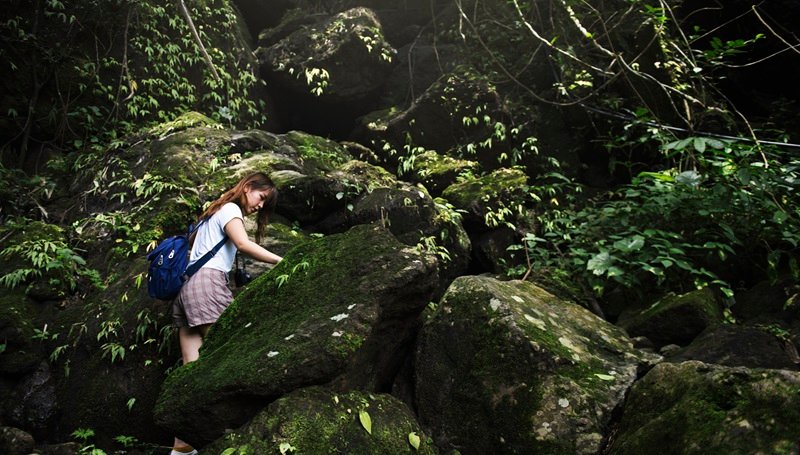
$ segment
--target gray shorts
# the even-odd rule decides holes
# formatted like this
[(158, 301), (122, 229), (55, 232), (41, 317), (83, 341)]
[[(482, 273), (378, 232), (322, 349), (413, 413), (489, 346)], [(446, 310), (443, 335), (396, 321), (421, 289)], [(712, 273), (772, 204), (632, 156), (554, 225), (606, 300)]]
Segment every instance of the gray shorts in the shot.
[(201, 325), (214, 323), (233, 300), (232, 293), (228, 286), (228, 273), (209, 268), (201, 268), (183, 285), (179, 294), (172, 302), (172, 314), (173, 326), (177, 328), (184, 327), (193, 327)]

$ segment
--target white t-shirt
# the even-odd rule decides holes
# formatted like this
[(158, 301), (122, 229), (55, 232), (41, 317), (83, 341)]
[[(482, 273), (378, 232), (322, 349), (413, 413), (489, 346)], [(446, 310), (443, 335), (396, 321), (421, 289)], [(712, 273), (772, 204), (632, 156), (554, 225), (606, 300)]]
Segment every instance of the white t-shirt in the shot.
[[(241, 209), (237, 204), (230, 202), (225, 204), (214, 214), (198, 228), (190, 255), (189, 265), (193, 264), (220, 242), (225, 235), (224, 227), (230, 221), (235, 218), (239, 218), (244, 221)], [(229, 238), (222, 247), (203, 267), (219, 270), (227, 273), (232, 269), (237, 249)]]

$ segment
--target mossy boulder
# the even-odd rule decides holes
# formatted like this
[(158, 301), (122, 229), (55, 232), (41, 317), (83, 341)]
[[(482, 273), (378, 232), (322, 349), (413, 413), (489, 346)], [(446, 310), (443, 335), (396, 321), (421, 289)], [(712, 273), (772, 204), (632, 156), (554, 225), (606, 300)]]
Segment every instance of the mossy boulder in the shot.
[(668, 344), (687, 345), (706, 328), (723, 321), (722, 308), (712, 290), (706, 288), (681, 295), (671, 294), (657, 301), (648, 308), (634, 315), (619, 319), (618, 324), (626, 330), (630, 336), (645, 336), (653, 342), (657, 348)]
[(495, 87), (482, 77), (460, 71), (455, 71), (443, 75), (405, 109), (389, 106), (361, 117), (352, 135), (353, 139), (370, 147), (380, 156), (385, 166), (392, 168), (398, 164), (400, 157), (409, 159), (411, 154), (431, 150), (443, 155), (475, 161), (486, 169), (498, 168), (500, 154), (509, 150), (505, 138), (492, 137), (496, 122), (502, 123), (508, 120), (506, 110)]
[(658, 359), (633, 349), (624, 332), (575, 304), (557, 298), (531, 283), (519, 281), (500, 281), (489, 277), (465, 276), (455, 280), (420, 334), (416, 356), (416, 403), (421, 423), (442, 450), (458, 449), (465, 454), (503, 453), (595, 454), (599, 451), (613, 410), (622, 400), (627, 389), (635, 380), (639, 369)]
[(361, 225), (341, 234), (327, 236), (301, 244), (292, 249), (274, 269), (253, 282), (238, 296), (213, 327), (202, 348), (199, 360), (175, 370), (164, 383), (155, 414), (158, 423), (188, 441), (201, 445), (220, 437), (226, 428), (241, 426), (271, 401), (295, 389), (314, 384), (333, 382), (340, 389), (360, 388), (377, 391), (388, 390), (407, 353), (411, 338), (418, 328), (419, 314), (428, 302), (437, 280), (435, 262), (398, 241), (385, 229), (375, 226)]
[(369, 97), (383, 84), (391, 66), (390, 62), (396, 51), (384, 40), (380, 23), (374, 12), (367, 8), (357, 7), (332, 16), (317, 24), (300, 28), (280, 41), (266, 48), (260, 48), (256, 51), (266, 80), (298, 95), (314, 93), (323, 101), (359, 101)]
[(734, 367), (739, 366), (751, 368), (796, 369), (795, 358), (790, 355), (788, 332), (777, 324), (758, 326), (747, 326), (732, 324), (716, 324), (707, 328), (686, 347), (667, 357), (667, 361), (677, 363), (688, 360), (697, 360), (707, 363)]
[(268, 173), (275, 183), (279, 191), (277, 212), (287, 218), (305, 225), (314, 223), (336, 211), (344, 209), (344, 202), (339, 194), (348, 190), (348, 184), (366, 186), (367, 182), (360, 178), (332, 174), (352, 159), (345, 147), (334, 141), (306, 133), (295, 131), (280, 135), (254, 130), (246, 132), (236, 132), (232, 149), (240, 161), (222, 170), (219, 174), (217, 186), (224, 188), (230, 187), (243, 177), (253, 172), (259, 171)]
[(115, 264), (132, 254), (139, 253), (139, 248), (170, 235), (185, 232), (188, 224), (195, 219), (204, 202), (217, 197), (225, 189), (215, 182), (219, 164), (227, 159), (231, 141), (231, 133), (201, 114), (190, 112), (170, 122), (166, 122), (125, 138), (119, 146), (110, 149), (89, 169), (73, 182), (71, 191), (77, 195), (72, 207), (79, 208), (68, 214), (67, 221), (76, 224), (80, 247), (91, 249), (96, 260), (89, 263), (104, 265)]
[[(302, 454), (323, 454), (334, 453), (386, 455), (395, 454), (432, 454), (436, 453), (417, 423), (412, 412), (401, 402), (391, 395), (353, 391), (339, 393), (320, 387), (310, 387), (295, 391), (275, 401), (241, 428), (226, 435), (203, 449), (202, 453), (217, 454), (228, 448), (245, 449), (249, 453), (266, 454), (289, 450)], [(361, 421), (362, 411), (369, 417), (369, 432)], [(419, 437), (417, 450), (410, 444), (410, 435)]]
[(243, 176), (254, 171), (269, 172), (280, 192), (277, 211), (281, 216), (297, 222), (302, 229), (327, 234), (343, 232), (355, 225), (381, 222), (404, 243), (413, 246), (420, 244), (433, 255), (442, 259), (440, 276), (448, 282), (467, 268), (470, 250), (470, 241), (461, 224), (460, 215), (442, 201), (436, 201), (423, 189), (397, 179), (383, 168), (357, 160), (353, 160), (343, 145), (320, 137), (299, 132), (291, 132), (284, 135), (252, 132), (246, 136), (238, 135), (240, 144), (247, 143), (248, 155), (242, 161), (221, 171), (223, 181), (231, 184)]
[(478, 162), (457, 158), (445, 155), (430, 150), (417, 155), (414, 162), (414, 167), (411, 173), (412, 180), (423, 184), (429, 191), (433, 195), (439, 196), (446, 188), (455, 183), (458, 176), (464, 173), (470, 173), (477, 172), (479, 168)]
[(621, 420), (607, 452), (617, 455), (650, 453), (657, 447), (660, 454), (787, 454), (797, 452), (800, 438), (800, 372), (783, 370), (736, 368), (710, 365), (695, 360), (677, 364), (663, 363), (656, 366), (634, 385), (625, 404)]
[(513, 223), (520, 221), (526, 216), (527, 212), (520, 213), (519, 205), (526, 192), (528, 176), (520, 169), (501, 168), (482, 176), (467, 178), (450, 186), (443, 191), (442, 196), (457, 208), (464, 211), (464, 224), (470, 233), (485, 232), (505, 221)]
[[(444, 201), (432, 199), (425, 189), (390, 177), (381, 179), (367, 178), (363, 182), (381, 182), (375, 187), (370, 186), (358, 193), (346, 194), (347, 208), (334, 213), (312, 227), (321, 232), (341, 232), (354, 225), (377, 222), (385, 226), (402, 242), (411, 246), (417, 246), (428, 254), (439, 259), (440, 265), (441, 292), (457, 276), (463, 273), (468, 267), (471, 245), (469, 237), (461, 224), (460, 214), (447, 205)], [(359, 162), (353, 162), (357, 167), (350, 166), (348, 175), (353, 175), (359, 169), (380, 169), (384, 177), (390, 175), (380, 168)]]

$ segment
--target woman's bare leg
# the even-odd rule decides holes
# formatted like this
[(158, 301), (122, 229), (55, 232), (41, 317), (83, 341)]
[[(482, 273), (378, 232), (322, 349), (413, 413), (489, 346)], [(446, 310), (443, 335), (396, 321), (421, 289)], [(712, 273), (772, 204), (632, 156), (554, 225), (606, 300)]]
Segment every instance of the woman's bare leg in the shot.
[[(199, 350), (202, 345), (204, 338), (208, 331), (210, 324), (193, 327), (183, 327), (179, 328), (179, 342), (184, 365), (197, 360), (199, 357)], [(180, 452), (189, 452), (193, 450), (191, 446), (175, 436), (173, 450)]]

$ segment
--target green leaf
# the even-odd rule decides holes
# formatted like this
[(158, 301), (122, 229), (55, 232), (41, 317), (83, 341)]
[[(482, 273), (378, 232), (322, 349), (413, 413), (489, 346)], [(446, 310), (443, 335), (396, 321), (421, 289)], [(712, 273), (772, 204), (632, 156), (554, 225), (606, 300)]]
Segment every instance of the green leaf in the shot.
[(649, 264), (642, 264), (642, 269), (653, 274), (657, 276), (664, 276), (664, 272), (661, 268), (655, 267)]
[(773, 215), (773, 221), (777, 224), (781, 224), (784, 222), (788, 219), (788, 215), (783, 211), (776, 211)]
[(693, 170), (689, 170), (680, 173), (675, 179), (676, 182), (687, 186), (694, 187), (698, 187), (702, 180), (702, 176), (698, 172)]
[(613, 244), (614, 248), (624, 252), (638, 251), (645, 245), (645, 238), (639, 235), (635, 235), (618, 241)]
[(705, 152), (706, 144), (705, 139), (703, 138), (697, 137), (693, 139), (693, 145), (696, 151), (700, 153), (701, 153)]
[(371, 418), (369, 414), (366, 410), (361, 410), (359, 413), (359, 419), (361, 424), (370, 435), (371, 433), (371, 429), (372, 425)]
[(420, 442), (420, 437), (414, 432), (412, 432), (408, 434), (408, 440), (411, 445), (415, 450), (419, 450)]
[(614, 262), (614, 258), (610, 256), (608, 252), (602, 252), (597, 254), (593, 257), (587, 262), (587, 270), (592, 271), (595, 275), (599, 276), (604, 274)]
[[(228, 447), (230, 448), (226, 448), (222, 453), (221, 451), (220, 455), (231, 455), (236, 452), (236, 448), (232, 447)], [(281, 453), (283, 453), (282, 451)]]

